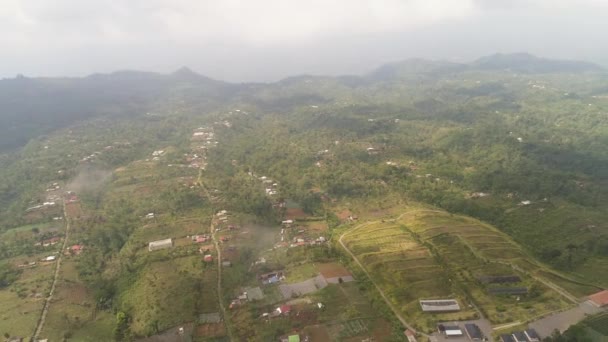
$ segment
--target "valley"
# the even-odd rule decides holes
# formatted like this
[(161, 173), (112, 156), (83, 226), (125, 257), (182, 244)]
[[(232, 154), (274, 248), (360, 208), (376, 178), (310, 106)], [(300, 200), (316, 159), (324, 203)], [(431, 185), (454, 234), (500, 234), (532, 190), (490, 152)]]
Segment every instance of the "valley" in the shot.
[[(471, 323), (490, 341), (535, 328), (543, 337), (583, 320), (582, 327), (601, 340), (605, 313), (587, 297), (608, 288), (608, 212), (606, 126), (608, 77), (601, 71), (514, 72), (510, 69), (484, 69), (472, 64), (451, 70), (447, 64), (402, 62), (362, 77), (300, 76), (269, 84), (225, 84), (186, 71), (161, 77), (162, 84), (138, 90), (137, 103), (114, 105), (102, 98), (88, 104), (96, 109), (70, 112), (70, 123), (57, 122), (16, 150), (4, 149), (0, 177), (0, 268), (0, 333), (35, 341), (313, 341), (444, 341), (452, 330), (454, 340), (471, 340)], [(135, 85), (143, 78), (120, 74)], [(128, 101), (128, 86), (119, 101)]]

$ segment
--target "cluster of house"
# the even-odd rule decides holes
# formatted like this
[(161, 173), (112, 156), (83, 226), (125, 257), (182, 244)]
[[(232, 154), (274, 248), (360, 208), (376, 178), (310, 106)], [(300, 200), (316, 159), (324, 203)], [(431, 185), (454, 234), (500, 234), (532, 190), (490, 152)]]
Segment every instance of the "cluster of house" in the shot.
[[(152, 152), (152, 160), (155, 161), (159, 161), (161, 156), (166, 152), (163, 150), (156, 150)], [(150, 161), (148, 160), (147, 160), (145, 161)]]
[(511, 334), (504, 334), (500, 336), (500, 341), (503, 342), (540, 342), (541, 340), (537, 332), (533, 329), (528, 329), (524, 331), (518, 331)]
[(20, 264), (19, 263), (18, 268), (31, 268), (36, 267), (37, 263), (35, 262), (26, 262), (22, 264)]
[(319, 237), (315, 239), (311, 239), (297, 236), (292, 238), (292, 243), (288, 246), (291, 248), (309, 245), (311, 246), (320, 245), (326, 242), (326, 238), (322, 236)]
[(65, 195), (65, 199), (66, 203), (71, 203), (78, 202), (79, 200), (79, 199), (75, 192), (71, 191), (66, 191)]
[(466, 323), (463, 330), (458, 324), (452, 324), (448, 325), (444, 324), (438, 324), (437, 328), (439, 333), (443, 335), (447, 338), (457, 337), (461, 337), (465, 335), (471, 340), (476, 341), (481, 341), (485, 339), (484, 335), (478, 325), (473, 323)]
[(277, 188), (279, 184), (271, 179), (265, 176), (262, 176), (258, 178), (263, 184), (265, 187), (265, 191), (266, 195), (273, 196), (277, 195), (279, 193), (278, 192)]
[(285, 278), (282, 271), (275, 271), (271, 272), (259, 275), (258, 278), (262, 283), (263, 285), (267, 285), (276, 284), (280, 282), (285, 279)]
[(214, 125), (221, 126), (228, 128), (230, 128), (232, 127), (232, 123), (226, 120), (221, 120), (223, 121), (218, 121), (214, 122)]
[(79, 161), (84, 162), (90, 162), (94, 160), (97, 156), (102, 154), (101, 152), (97, 151), (89, 155), (84, 157)]
[(56, 182), (55, 182), (45, 190), (47, 191), (45, 192), (50, 192), (55, 191), (60, 189), (62, 187)]
[(60, 242), (62, 238), (58, 236), (57, 236), (46, 239), (42, 241), (40, 241), (34, 244), (34, 246), (39, 246), (46, 247), (54, 245)]
[(260, 287), (254, 287), (252, 288), (247, 288), (234, 299), (232, 300), (230, 306), (229, 304), (229, 309), (233, 309), (242, 305), (250, 301), (261, 300), (265, 297)]
[(195, 129), (191, 140), (196, 141), (202, 142), (203, 144), (200, 149), (205, 150), (209, 147), (213, 147), (218, 145), (213, 128), (209, 127), (200, 127)]
[(318, 159), (315, 164), (318, 167), (323, 167), (322, 160), (319, 159), (321, 159), (325, 156), (329, 154), (330, 150), (328, 149), (324, 149), (326, 150), (321, 150), (316, 153), (316, 158)]
[(56, 202), (52, 201), (46, 201), (42, 203), (42, 204), (26, 208), (26, 212), (30, 212), (36, 210), (49, 207), (54, 207), (56, 204)]
[[(185, 156), (188, 167), (193, 168), (200, 169), (198, 168), (205, 170), (207, 166), (207, 156), (203, 153), (187, 153), (183, 156)], [(204, 151), (206, 150), (205, 148)]]
[(194, 235), (190, 237), (193, 242), (198, 243), (204, 243), (210, 241), (211, 241), (211, 236), (208, 234), (205, 234), (201, 235)]
[(290, 245), (285, 241), (289, 239), (285, 237), (287, 234), (287, 229), (294, 228), (295, 220), (290, 219), (282, 221), (281, 236), (281, 242), (274, 247), (284, 247), (289, 246), (290, 248), (309, 245), (313, 246), (316, 245), (320, 245), (326, 242), (326, 238), (322, 236), (314, 237), (306, 236), (305, 234), (306, 230), (301, 227), (296, 233), (297, 233), (291, 240)]
[(283, 316), (289, 316), (293, 308), (289, 305), (283, 304), (285, 305), (281, 305), (276, 308), (271, 312), (264, 313), (259, 317), (263, 319), (268, 319)]
[[(227, 224), (228, 220), (228, 211), (226, 210), (221, 210), (216, 213), (217, 219), (218, 220), (220, 224)], [(220, 228), (216, 229), (219, 230), (219, 229)]]

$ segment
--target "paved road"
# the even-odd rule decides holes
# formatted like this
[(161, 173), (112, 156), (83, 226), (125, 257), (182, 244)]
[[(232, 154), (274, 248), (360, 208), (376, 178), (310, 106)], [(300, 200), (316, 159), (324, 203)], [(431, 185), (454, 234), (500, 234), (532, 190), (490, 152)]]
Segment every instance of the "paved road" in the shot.
[(65, 207), (65, 201), (64, 199), (63, 204), (64, 217), (66, 222), (65, 237), (58, 258), (57, 258), (54, 276), (49, 294), (49, 295), (45, 300), (44, 306), (37, 326), (32, 340), (37, 340), (44, 326), (46, 318), (50, 305), (56, 285), (58, 280), (61, 267), (63, 252), (66, 248), (69, 237), (70, 225), (70, 218), (68, 218), (67, 213)]
[(603, 309), (597, 307), (587, 301), (581, 303), (576, 307), (565, 311), (553, 314), (535, 321), (529, 324), (530, 327), (535, 329), (539, 334), (542, 337), (550, 336), (552, 332), (556, 329), (562, 332), (568, 329), (572, 325), (576, 324), (589, 315), (601, 312)]

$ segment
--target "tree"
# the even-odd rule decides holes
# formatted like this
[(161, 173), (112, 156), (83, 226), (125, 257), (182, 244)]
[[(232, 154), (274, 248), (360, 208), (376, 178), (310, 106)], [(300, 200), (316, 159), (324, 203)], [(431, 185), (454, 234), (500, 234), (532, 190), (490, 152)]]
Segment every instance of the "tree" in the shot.
[(114, 329), (114, 337), (115, 341), (123, 341), (127, 339), (128, 337), (128, 328), (129, 330), (128, 318), (127, 314), (121, 311), (119, 311), (116, 316), (116, 325)]

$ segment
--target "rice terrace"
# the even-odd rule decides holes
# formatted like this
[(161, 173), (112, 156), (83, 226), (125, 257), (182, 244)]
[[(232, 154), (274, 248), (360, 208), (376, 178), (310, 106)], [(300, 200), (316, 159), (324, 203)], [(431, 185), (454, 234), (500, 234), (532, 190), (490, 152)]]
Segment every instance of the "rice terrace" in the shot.
[[(467, 217), (455, 215), (433, 209), (412, 208), (395, 218), (364, 223), (345, 231), (341, 237), (344, 246), (350, 250), (406, 321), (422, 332), (431, 333), (435, 331), (437, 322), (487, 318), (494, 326), (512, 323), (523, 323), (545, 314), (567, 308), (572, 303), (559, 293), (546, 285), (547, 281), (537, 276), (544, 268), (532, 259), (514, 242), (505, 234), (488, 225)], [(460, 305), (457, 310), (439, 310), (430, 314), (421, 309), (419, 300), (438, 300), (453, 299)]]

